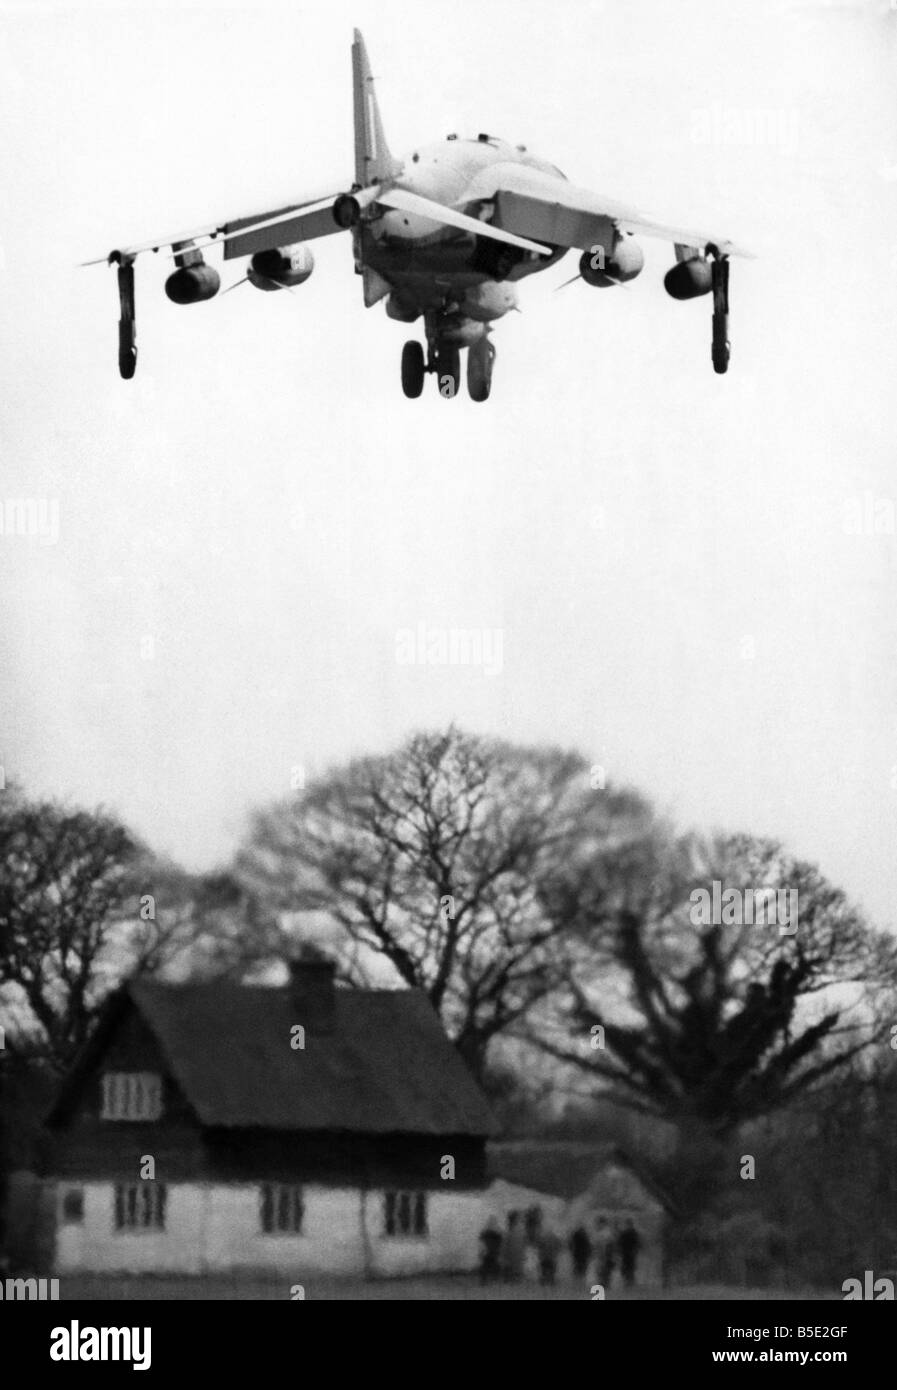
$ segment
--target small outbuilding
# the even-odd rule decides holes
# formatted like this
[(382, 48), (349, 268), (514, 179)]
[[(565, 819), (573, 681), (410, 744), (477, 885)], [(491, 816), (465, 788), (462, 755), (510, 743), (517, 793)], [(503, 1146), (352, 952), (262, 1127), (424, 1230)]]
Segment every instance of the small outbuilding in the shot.
[[(572, 1277), (572, 1261), (566, 1244), (576, 1228), (583, 1228), (594, 1245), (600, 1221), (608, 1224), (600, 1229), (613, 1237), (630, 1220), (641, 1238), (636, 1271), (637, 1284), (658, 1285), (662, 1278), (662, 1238), (666, 1209), (665, 1198), (647, 1174), (619, 1147), (588, 1142), (521, 1139), (488, 1145), (488, 1210), (505, 1229), (510, 1213), (518, 1212), (525, 1225), (541, 1218), (564, 1238), (565, 1250), (558, 1273), (561, 1278)], [(585, 1282), (598, 1283), (597, 1251)], [(610, 1286), (619, 1281), (619, 1261)]]

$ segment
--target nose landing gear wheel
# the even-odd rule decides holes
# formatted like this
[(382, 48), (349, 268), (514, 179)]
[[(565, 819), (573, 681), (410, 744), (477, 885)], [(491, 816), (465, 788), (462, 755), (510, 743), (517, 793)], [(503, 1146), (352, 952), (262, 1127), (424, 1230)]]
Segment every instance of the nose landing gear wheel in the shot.
[(425, 375), (425, 364), (423, 347), (419, 342), (412, 340), (405, 343), (402, 351), (401, 372), (403, 393), (409, 398), (416, 398), (420, 396), (423, 390)]
[(440, 395), (447, 399), (451, 399), (457, 396), (460, 389), (461, 376), (460, 349), (451, 345), (443, 344), (438, 347), (436, 358), (436, 371), (437, 383)]
[(492, 373), (495, 356), (495, 348), (486, 337), (469, 347), (467, 363), (467, 385), (469, 397), (476, 402), (482, 402), (488, 399), (491, 391)]

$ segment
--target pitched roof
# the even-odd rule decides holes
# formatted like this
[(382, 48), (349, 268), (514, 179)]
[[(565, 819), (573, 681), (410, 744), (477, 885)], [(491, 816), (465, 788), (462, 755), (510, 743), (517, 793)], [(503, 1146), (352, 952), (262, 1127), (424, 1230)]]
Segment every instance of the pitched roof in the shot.
[(489, 1176), (542, 1193), (569, 1201), (589, 1191), (601, 1203), (611, 1206), (666, 1205), (665, 1197), (646, 1173), (640, 1170), (620, 1146), (588, 1142), (526, 1139), (490, 1144), (487, 1151)]
[(417, 990), (335, 990), (333, 1030), (318, 1033), (307, 1029), (304, 1048), (291, 1048), (291, 1027), (297, 1022), (289, 988), (222, 983), (171, 984), (139, 979), (126, 986), (127, 994), (158, 1042), (176, 1080), (203, 1125), (211, 1127), (256, 1127), (283, 1130), (486, 1136), (496, 1127), (484, 1097), (445, 1033), (425, 994)]

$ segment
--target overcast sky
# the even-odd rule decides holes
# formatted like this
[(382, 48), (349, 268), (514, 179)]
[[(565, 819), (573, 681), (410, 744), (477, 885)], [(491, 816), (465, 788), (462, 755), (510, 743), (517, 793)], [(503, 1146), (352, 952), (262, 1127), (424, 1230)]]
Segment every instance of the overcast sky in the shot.
[[(1, 500), (44, 502), (44, 535), (2, 535), (2, 764), (27, 789), (114, 808), (158, 849), (201, 867), (227, 858), (253, 805), (289, 792), (295, 767), (314, 770), (454, 719), (471, 730), (579, 748), (613, 779), (637, 785), (683, 825), (770, 833), (819, 864), (885, 923), (897, 922), (897, 656), (894, 336), (897, 319), (897, 8), (883, 0), (852, 4), (653, 0), (269, 4), (27, 4), (0, 6), (0, 186), (3, 190), (0, 359)], [(734, 236), (758, 251), (758, 260), (732, 262), (731, 372), (711, 372), (709, 303), (674, 303), (661, 287), (673, 250), (646, 240), (646, 270), (626, 291), (555, 287), (575, 272), (575, 254), (521, 286), (522, 312), (496, 325), (496, 381), (489, 404), (401, 396), (398, 355), (409, 329), (364, 306), (347, 236), (315, 242), (316, 272), (295, 294), (262, 295), (250, 287), (204, 305), (178, 309), (161, 292), (170, 263), (148, 256), (137, 265), (139, 368), (133, 383), (118, 379), (115, 273), (74, 264), (119, 244), (346, 188), (352, 180), (351, 26), (364, 28), (390, 145), (399, 154), (450, 131), (497, 133), (554, 161), (574, 181), (667, 218)], [(501, 660), (475, 667), (403, 664), (396, 633), (420, 625), (501, 633)]]

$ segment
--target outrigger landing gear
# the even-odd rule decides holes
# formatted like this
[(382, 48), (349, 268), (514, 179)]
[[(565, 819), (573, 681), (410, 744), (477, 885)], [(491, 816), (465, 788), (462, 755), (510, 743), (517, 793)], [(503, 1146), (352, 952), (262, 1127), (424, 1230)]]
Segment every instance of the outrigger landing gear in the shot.
[(120, 301), (119, 344), (118, 362), (120, 374), (123, 379), (131, 379), (135, 376), (137, 358), (134, 280), (134, 256), (124, 256), (117, 252), (112, 252), (109, 258), (110, 263), (118, 262), (117, 276)]
[(711, 262), (711, 284), (713, 300), (712, 339), (712, 359), (714, 371), (719, 375), (727, 372), (730, 356), (730, 343), (728, 337), (728, 317), (729, 309), (728, 294), (729, 264), (728, 257), (721, 254), (716, 246), (708, 245), (707, 252)]

